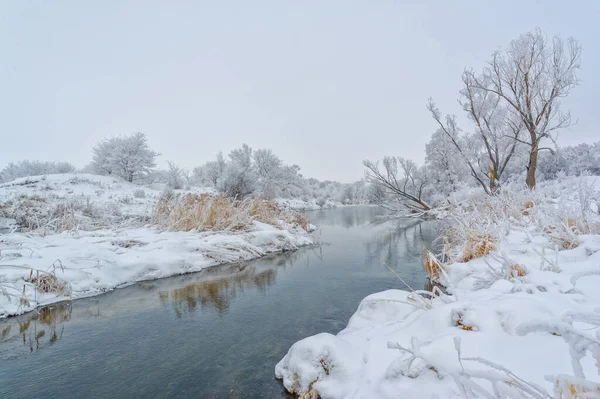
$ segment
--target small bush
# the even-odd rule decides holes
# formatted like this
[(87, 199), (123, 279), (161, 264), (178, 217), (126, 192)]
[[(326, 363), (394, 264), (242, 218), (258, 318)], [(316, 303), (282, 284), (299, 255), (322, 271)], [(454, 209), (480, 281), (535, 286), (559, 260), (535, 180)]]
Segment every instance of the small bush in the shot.
[(146, 198), (146, 191), (142, 189), (136, 189), (134, 192), (134, 197), (137, 198), (141, 199)]

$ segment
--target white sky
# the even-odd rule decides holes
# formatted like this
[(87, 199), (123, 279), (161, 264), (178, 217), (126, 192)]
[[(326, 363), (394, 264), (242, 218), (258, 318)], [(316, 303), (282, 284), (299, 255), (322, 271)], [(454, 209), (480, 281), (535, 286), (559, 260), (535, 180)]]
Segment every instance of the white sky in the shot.
[(560, 134), (559, 144), (600, 141), (598, 97), (600, 93), (600, 1), (318, 1), (66, 1), (0, 0), (0, 168), (9, 162), (23, 159), (67, 160), (81, 167), (90, 160), (92, 144), (105, 137), (137, 131), (146, 133), (153, 148), (162, 153), (161, 166), (170, 159), (189, 169), (212, 159), (218, 151), (227, 152), (245, 142), (255, 148), (271, 148), (287, 163), (300, 165), (305, 176), (349, 182), (363, 177), (362, 160), (397, 154), (423, 162), (425, 144), (436, 127), (424, 107), (429, 96), (433, 96), (442, 112), (461, 113), (456, 100), (464, 66), (480, 68), (493, 50), (537, 26), (550, 35), (575, 36), (583, 46), (581, 83), (565, 104), (579, 124)]

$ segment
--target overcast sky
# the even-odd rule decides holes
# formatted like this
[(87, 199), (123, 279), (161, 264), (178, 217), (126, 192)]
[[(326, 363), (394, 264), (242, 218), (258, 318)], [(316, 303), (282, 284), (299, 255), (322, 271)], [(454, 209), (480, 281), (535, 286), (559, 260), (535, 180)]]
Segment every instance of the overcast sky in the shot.
[(226, 153), (245, 142), (254, 148), (271, 148), (287, 163), (300, 165), (305, 176), (351, 182), (363, 176), (362, 160), (397, 154), (423, 162), (425, 144), (436, 127), (424, 107), (429, 96), (433, 96), (442, 112), (461, 113), (457, 100), (461, 72), (466, 65), (480, 68), (493, 50), (537, 26), (550, 35), (575, 36), (583, 46), (581, 84), (564, 104), (579, 123), (559, 135), (560, 145), (600, 140), (600, 22), (600, 1), (283, 1), (57, 1), (0, 0), (0, 166), (22, 159), (67, 160), (80, 167), (90, 161), (92, 144), (105, 137), (138, 131), (146, 133), (153, 148), (162, 153), (161, 164), (172, 159), (188, 169), (213, 159), (218, 150)]

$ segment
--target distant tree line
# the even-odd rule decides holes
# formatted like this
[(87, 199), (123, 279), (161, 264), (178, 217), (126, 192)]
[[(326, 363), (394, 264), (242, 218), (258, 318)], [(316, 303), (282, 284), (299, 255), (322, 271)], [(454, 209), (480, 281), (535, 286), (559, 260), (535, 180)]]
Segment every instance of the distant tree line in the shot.
[(25, 161), (9, 163), (0, 173), (0, 182), (7, 182), (21, 177), (78, 172), (118, 177), (135, 184), (163, 184), (173, 189), (182, 189), (194, 187), (209, 187), (235, 198), (241, 198), (251, 195), (260, 195), (271, 198), (294, 198), (316, 202), (323, 206), (328, 200), (345, 203), (364, 203), (370, 201), (370, 185), (363, 181), (347, 184), (331, 181), (320, 181), (302, 176), (299, 165), (286, 165), (271, 149), (253, 149), (245, 144), (233, 150), (225, 157), (221, 152), (216, 155), (215, 160), (196, 167), (191, 172), (171, 161), (167, 161), (167, 169), (156, 169), (156, 159), (160, 154), (150, 148), (146, 136), (140, 132), (105, 139), (95, 144), (92, 150), (92, 161), (79, 171), (72, 165), (66, 162), (51, 162)]

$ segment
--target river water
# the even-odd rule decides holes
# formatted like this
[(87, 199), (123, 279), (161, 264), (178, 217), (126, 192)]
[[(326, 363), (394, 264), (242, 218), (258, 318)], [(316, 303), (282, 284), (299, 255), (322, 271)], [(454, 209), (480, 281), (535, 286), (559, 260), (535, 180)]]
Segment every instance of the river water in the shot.
[(0, 320), (0, 398), (285, 398), (290, 397), (274, 375), (274, 367), (296, 340), (321, 332), (336, 333), (343, 329), (362, 298), (372, 293), (404, 286), (382, 263), (390, 264), (414, 289), (423, 288), (425, 280), (420, 264), (422, 246), (430, 247), (436, 235), (436, 223), (412, 220), (381, 221), (382, 210), (375, 207), (346, 207), (306, 213), (312, 223), (318, 226), (321, 245), (267, 257), (241, 265), (227, 265), (192, 274), (136, 284), (101, 296), (53, 305), (22, 316)]

